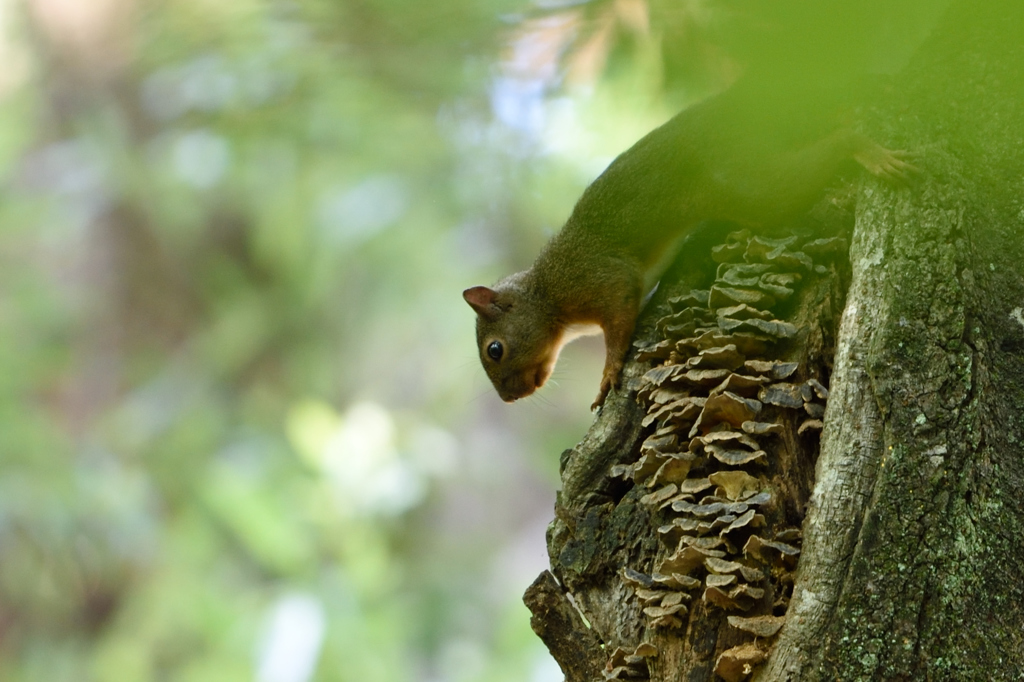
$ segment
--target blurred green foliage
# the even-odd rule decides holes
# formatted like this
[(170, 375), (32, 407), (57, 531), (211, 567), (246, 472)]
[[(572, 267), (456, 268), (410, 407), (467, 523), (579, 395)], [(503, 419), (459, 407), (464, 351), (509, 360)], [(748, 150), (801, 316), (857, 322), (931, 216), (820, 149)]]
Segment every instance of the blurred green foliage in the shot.
[[(82, 4), (7, 0), (0, 14), (4, 54), (12, 68), (0, 94), (0, 677), (16, 682), (217, 681), (560, 680), (530, 624), (519, 594), (546, 563), (542, 540), (557, 478), (557, 455), (584, 431), (601, 361), (599, 343), (568, 353), (560, 384), (528, 404), (507, 407), (494, 397), (476, 361), (470, 312), (459, 291), (526, 264), (608, 156), (655, 121), (647, 99), (624, 124), (614, 111), (590, 128), (567, 114), (562, 123), (579, 138), (555, 152), (545, 149), (553, 123), (524, 128), (493, 116), (496, 82), (522, 6), (510, 0), (447, 3), (208, 0)], [(616, 140), (578, 137), (597, 126), (616, 131)], [(544, 106), (541, 92), (522, 106)]]
[(524, 267), (565, 218), (583, 187), (619, 152), (678, 108), (733, 79), (737, 68), (715, 40), (719, 16), (705, 3), (626, 0), (527, 6), (517, 0), (344, 0), (110, 0), (99, 2), (1, 0), (0, 10), (0, 232), (0, 679), (15, 682), (228, 682), (555, 681), (562, 676), (531, 631), (519, 595), (546, 563), (543, 545), (561, 452), (584, 433), (602, 362), (600, 343), (580, 342), (565, 353), (553, 385), (523, 404), (498, 402), (477, 363), (472, 315), (459, 292)]

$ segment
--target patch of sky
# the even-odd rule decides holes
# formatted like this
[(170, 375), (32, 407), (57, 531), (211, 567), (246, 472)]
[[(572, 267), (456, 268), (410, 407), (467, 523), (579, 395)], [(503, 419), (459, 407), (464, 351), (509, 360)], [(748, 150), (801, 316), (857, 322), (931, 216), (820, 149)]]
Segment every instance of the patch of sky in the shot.
[(308, 682), (315, 671), (323, 643), (327, 622), (326, 612), (320, 600), (312, 594), (302, 593), (293, 593), (282, 596), (270, 608), (263, 638), (257, 652), (256, 682)]

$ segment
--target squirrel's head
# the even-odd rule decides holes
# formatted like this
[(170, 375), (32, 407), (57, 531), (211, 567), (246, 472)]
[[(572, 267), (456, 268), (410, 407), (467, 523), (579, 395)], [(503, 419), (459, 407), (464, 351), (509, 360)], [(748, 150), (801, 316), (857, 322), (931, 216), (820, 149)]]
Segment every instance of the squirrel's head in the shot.
[(477, 314), (477, 338), (479, 355), (484, 368), (501, 399), (508, 402), (530, 395), (544, 384), (553, 370), (561, 345), (562, 332), (549, 311), (528, 296), (520, 285), (520, 273), (498, 283), (494, 289), (483, 286), (473, 287), (462, 292), (464, 298)]

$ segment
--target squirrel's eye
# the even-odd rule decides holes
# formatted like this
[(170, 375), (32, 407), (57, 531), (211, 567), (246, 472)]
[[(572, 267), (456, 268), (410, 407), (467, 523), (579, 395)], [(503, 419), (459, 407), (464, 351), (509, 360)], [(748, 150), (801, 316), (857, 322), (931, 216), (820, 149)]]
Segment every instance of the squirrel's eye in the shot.
[(493, 361), (499, 361), (503, 354), (503, 345), (498, 341), (492, 341), (487, 347), (487, 354)]

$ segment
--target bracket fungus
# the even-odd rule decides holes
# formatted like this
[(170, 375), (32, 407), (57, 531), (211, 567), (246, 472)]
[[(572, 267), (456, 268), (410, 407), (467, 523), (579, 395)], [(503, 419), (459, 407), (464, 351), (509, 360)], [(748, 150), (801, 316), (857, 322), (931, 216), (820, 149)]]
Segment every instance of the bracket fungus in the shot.
[(636, 680), (649, 679), (650, 675), (647, 660), (658, 656), (658, 649), (650, 643), (641, 643), (634, 650), (630, 651), (621, 647), (616, 648), (610, 656), (602, 673), (605, 680)]
[(745, 643), (722, 653), (716, 662), (714, 672), (726, 682), (740, 682), (750, 675), (755, 667), (766, 660), (767, 656), (766, 652), (753, 643)]
[[(785, 317), (783, 307), (822, 270), (812, 259), (842, 252), (846, 242), (835, 237), (808, 241), (796, 236), (779, 239), (753, 237), (745, 230), (731, 234), (710, 252), (718, 266), (715, 280), (708, 289), (696, 289), (668, 300), (671, 312), (656, 325), (663, 338), (637, 351), (639, 360), (655, 364), (638, 382), (637, 399), (647, 412), (641, 426), (653, 432), (643, 443), (636, 464), (614, 467), (611, 475), (624, 477), (649, 490), (639, 500), (649, 510), (662, 550), (647, 574), (625, 566), (620, 576), (632, 588), (649, 628), (684, 629), (694, 599), (727, 613), (730, 627), (758, 639), (722, 652), (714, 671), (725, 680), (744, 680), (764, 657), (784, 619), (800, 547), (800, 531), (786, 519), (772, 479), (779, 455), (806, 434), (820, 432), (828, 393), (824, 378), (790, 351), (802, 331)], [(622, 665), (615, 665), (619, 680), (631, 676)]]

